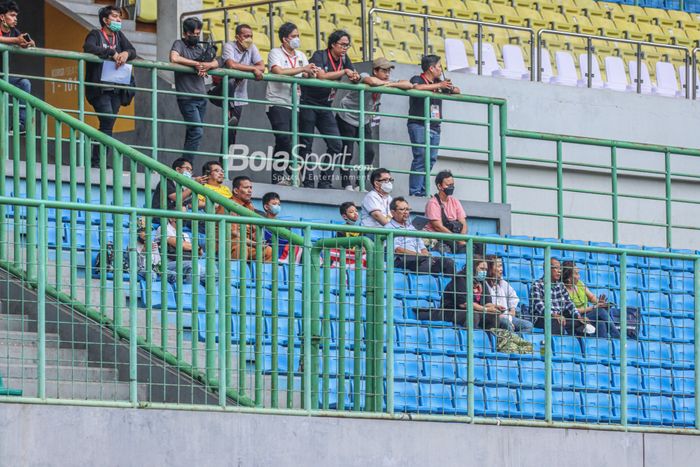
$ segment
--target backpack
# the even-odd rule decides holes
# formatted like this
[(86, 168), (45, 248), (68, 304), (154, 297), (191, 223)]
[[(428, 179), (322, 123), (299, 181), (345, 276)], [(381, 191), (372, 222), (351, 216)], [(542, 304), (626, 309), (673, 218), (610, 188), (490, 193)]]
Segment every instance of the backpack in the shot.
[[(627, 336), (632, 339), (637, 339), (640, 333), (641, 322), (639, 309), (635, 307), (627, 307)], [(618, 330), (620, 330), (621, 314), (620, 310), (616, 308), (611, 308), (611, 317)]]

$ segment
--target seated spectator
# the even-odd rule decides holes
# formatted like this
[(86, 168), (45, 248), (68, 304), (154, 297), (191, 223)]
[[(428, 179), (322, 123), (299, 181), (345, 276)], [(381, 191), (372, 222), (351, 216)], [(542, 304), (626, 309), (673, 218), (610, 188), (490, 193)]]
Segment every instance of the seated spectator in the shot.
[(147, 254), (145, 219), (143, 217), (139, 217), (137, 223), (137, 271), (139, 276), (146, 278), (146, 275), (150, 273), (153, 281), (155, 281), (159, 277), (161, 269), (161, 258), (158, 241), (159, 237), (155, 237), (151, 243), (151, 260), (149, 265), (147, 255)]
[[(269, 219), (276, 219), (282, 211), (281, 200), (279, 194), (272, 192), (268, 192), (263, 196), (262, 200), (264, 216)], [(288, 239), (283, 237), (277, 237), (277, 243), (280, 248), (280, 255), (282, 255), (284, 249), (288, 244)], [(272, 231), (266, 228), (264, 231), (264, 236), (265, 244), (272, 246), (272, 238), (273, 236)]]
[[(202, 175), (198, 180), (204, 187), (217, 193), (227, 198), (231, 199), (233, 195), (230, 189), (224, 185), (224, 173), (223, 166), (217, 161), (209, 161), (202, 166)], [(206, 205), (206, 198), (202, 195), (198, 195), (198, 204), (200, 209), (204, 209)], [(218, 203), (215, 207), (216, 213), (222, 213), (223, 209)]]
[[(177, 227), (177, 220), (169, 217), (166, 229), (168, 260), (166, 268), (167, 274), (167, 281), (172, 284), (176, 283), (177, 277), (177, 244), (178, 240)], [(192, 283), (192, 261), (194, 254), (192, 238), (188, 232), (181, 230), (181, 256), (182, 260), (181, 264), (182, 280), (183, 285)], [(162, 226), (156, 230), (156, 239), (162, 238)]]
[[(19, 10), (18, 4), (14, 1), (6, 1), (0, 4), (0, 44), (20, 46), (22, 48), (35, 47), (35, 43), (27, 33), (22, 33), (17, 29)], [(28, 93), (31, 93), (31, 82), (25, 78), (10, 76), (9, 83), (18, 88)], [(20, 124), (19, 133), (25, 133), (26, 110), (23, 104), (19, 110), (19, 118)], [(0, 65), (2, 64), (2, 60), (0, 60)]]
[(370, 177), (371, 190), (365, 196), (362, 203), (362, 218), (361, 225), (368, 227), (382, 227), (389, 223), (391, 217), (390, 204), (392, 200), (390, 194), (393, 189), (393, 178), (389, 170), (382, 168), (378, 168), (373, 171)]
[[(153, 194), (151, 205), (153, 209), (161, 209), (161, 195), (163, 183), (166, 185), (166, 199), (167, 205), (166, 209), (175, 211), (176, 207), (177, 195), (175, 182), (169, 179), (162, 180), (162, 177)], [(197, 182), (202, 184), (206, 181), (206, 177), (193, 177), (193, 168), (191, 162), (185, 158), (178, 158), (171, 164), (171, 168), (180, 174), (188, 178), (191, 178)], [(192, 191), (188, 188), (183, 186), (181, 190), (182, 202), (181, 210), (186, 210), (191, 209), (192, 199)]]
[[(397, 232), (394, 237), (394, 249), (395, 257), (394, 264), (397, 269), (403, 269), (408, 272), (453, 275), (455, 274), (454, 263), (451, 259), (431, 255), (421, 238), (402, 236)], [(391, 201), (390, 207), (393, 219), (384, 227), (400, 230), (417, 231), (410, 221), (410, 209), (407, 201), (402, 197), (397, 197)]]
[(590, 323), (596, 327), (596, 336), (603, 338), (620, 338), (619, 330), (615, 326), (608, 310), (610, 306), (605, 295), (601, 295), (597, 297), (589, 290), (584, 282), (580, 280), (580, 275), (579, 270), (573, 261), (565, 261), (563, 264), (563, 282), (575, 307), (581, 315), (592, 322)]
[(487, 279), (486, 284), (488, 292), (499, 313), (498, 327), (512, 331), (521, 332), (532, 332), (533, 325), (530, 321), (516, 317), (516, 312), (519, 301), (519, 299), (515, 291), (508, 282), (503, 279), (503, 264), (502, 259), (494, 255), (490, 255), (486, 257), (488, 268)]
[[(342, 218), (347, 226), (355, 226), (359, 218), (359, 213), (357, 208), (354, 203), (349, 201), (342, 203), (339, 209), (340, 214)], [(353, 237), (360, 236), (360, 232), (351, 232), (348, 231), (344, 232), (337, 232), (336, 235), (338, 237)]]
[[(231, 223), (231, 238), (232, 240), (231, 259), (241, 259), (241, 254), (244, 254), (246, 259), (251, 260), (256, 260), (256, 245), (258, 240), (256, 233), (257, 229), (255, 225), (250, 224), (246, 226), (245, 250), (241, 250), (241, 235), (240, 228), (241, 224), (235, 223)], [(232, 181), (233, 193), (232, 200), (238, 204), (254, 212), (255, 209), (252, 203), (253, 187), (253, 182), (248, 176), (238, 176)], [(271, 261), (272, 255), (272, 248), (268, 245), (263, 245), (263, 261)], [(234, 213), (230, 214), (234, 216), (238, 215)], [(264, 238), (260, 240), (264, 242)]]
[[(473, 281), (471, 285), (473, 293), (473, 312), (474, 328), (490, 329), (498, 327), (498, 318), (499, 312), (497, 307), (492, 301), (486, 282), (488, 268), (486, 260), (480, 257), (475, 257), (473, 261)], [(443, 290), (441, 309), (433, 310), (431, 319), (438, 319), (454, 323), (463, 327), (468, 327), (467, 288), (466, 265)]]
[[(455, 184), (451, 171), (440, 171), (436, 176), (435, 181), (438, 191), (427, 203), (425, 209), (425, 216), (428, 220), (425, 229), (427, 231), (466, 235), (468, 230), (466, 219), (466, 214), (460, 201), (453, 196)], [(438, 242), (434, 249), (443, 253), (453, 253), (460, 254), (466, 252), (466, 241), (460, 240), (456, 241)]]
[[(100, 29), (94, 29), (89, 32), (85, 40), (83, 47), (84, 52), (93, 54), (105, 60), (114, 60), (116, 69), (136, 57), (136, 50), (121, 30), (122, 23), (120, 9), (114, 6), (105, 6), (98, 11), (98, 17), (100, 24)], [(116, 118), (122, 104), (131, 100), (128, 95), (131, 91), (109, 87), (86, 86), (85, 91), (86, 98), (98, 114), (99, 130), (106, 135), (112, 136)], [(85, 81), (89, 83), (106, 84), (101, 80), (103, 66), (102, 62), (85, 62)], [(92, 150), (91, 162), (95, 167), (100, 165), (100, 145), (94, 144)]]
[[(553, 336), (567, 333), (573, 335), (591, 334), (596, 330), (586, 321), (588, 321), (576, 308), (570, 297), (568, 291), (561, 281), (561, 265), (557, 259), (551, 258), (551, 328)], [(544, 277), (534, 282), (530, 292), (530, 300), (531, 311), (535, 319), (534, 326), (543, 330), (545, 325)]]

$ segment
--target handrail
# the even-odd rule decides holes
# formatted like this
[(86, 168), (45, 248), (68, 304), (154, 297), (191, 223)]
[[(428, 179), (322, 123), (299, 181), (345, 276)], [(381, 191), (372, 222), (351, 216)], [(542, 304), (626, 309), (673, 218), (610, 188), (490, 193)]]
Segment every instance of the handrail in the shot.
[[(693, 89), (692, 90), (692, 98), (695, 99), (697, 98), (697, 83), (698, 77), (697, 68), (698, 64), (697, 55), (698, 51), (700, 51), (700, 47), (697, 47), (692, 50), (691, 54), (692, 74), (692, 85)], [(687, 89), (691, 85), (691, 81), (687, 80), (685, 85)], [(685, 68), (688, 69), (688, 63)], [(686, 77), (688, 76), (687, 71), (686, 72)]]

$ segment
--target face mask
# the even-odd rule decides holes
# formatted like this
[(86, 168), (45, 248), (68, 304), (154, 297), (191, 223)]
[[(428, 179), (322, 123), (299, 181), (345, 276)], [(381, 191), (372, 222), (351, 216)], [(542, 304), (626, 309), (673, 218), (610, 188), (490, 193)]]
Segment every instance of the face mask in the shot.
[(300, 48), (300, 39), (301, 38), (297, 37), (295, 38), (294, 38), (289, 41), (289, 45), (292, 49), (296, 49)]
[(346, 224), (351, 225), (356, 225), (357, 223), (357, 219), (353, 220), (349, 218), (346, 218)]
[(108, 27), (111, 31), (115, 32), (119, 32), (120, 31), (122, 27), (122, 23), (120, 22), (115, 21), (111, 21)]
[(253, 39), (251, 38), (246, 38), (239, 42), (240, 47), (245, 50), (249, 49), (253, 43)]
[(393, 183), (391, 182), (384, 182), (380, 184), (382, 191), (383, 191), (388, 194), (389, 192), (390, 194), (393, 189)]
[(448, 196), (449, 196), (453, 195), (455, 188), (455, 186), (453, 185), (448, 185), (444, 190), (445, 194)]
[(196, 36), (186, 36), (184, 39), (185, 44), (189, 46), (195, 46), (198, 44), (199, 40), (200, 39)]
[(281, 205), (270, 205), (269, 208), (270, 213), (274, 215), (279, 215), (282, 209)]
[(188, 171), (185, 171), (181, 174), (185, 177), (188, 178), (192, 178), (192, 173)]
[(482, 282), (486, 279), (487, 275), (487, 271), (479, 270), (481, 271), (477, 271), (476, 277), (478, 281), (482, 281)]

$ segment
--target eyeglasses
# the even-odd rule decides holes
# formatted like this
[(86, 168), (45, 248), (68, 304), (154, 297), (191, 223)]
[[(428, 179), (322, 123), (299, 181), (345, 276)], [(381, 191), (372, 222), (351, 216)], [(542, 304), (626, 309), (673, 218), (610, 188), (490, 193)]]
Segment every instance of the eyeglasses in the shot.
[(401, 212), (411, 212), (411, 209), (407, 207), (408, 208), (397, 208), (396, 211)]
[(379, 179), (376, 181), (381, 182), (394, 182), (395, 179), (393, 178), (389, 178), (387, 179)]
[(335, 44), (337, 45), (344, 49), (348, 49), (352, 46), (351, 45), (350, 43), (341, 43), (339, 42)]

